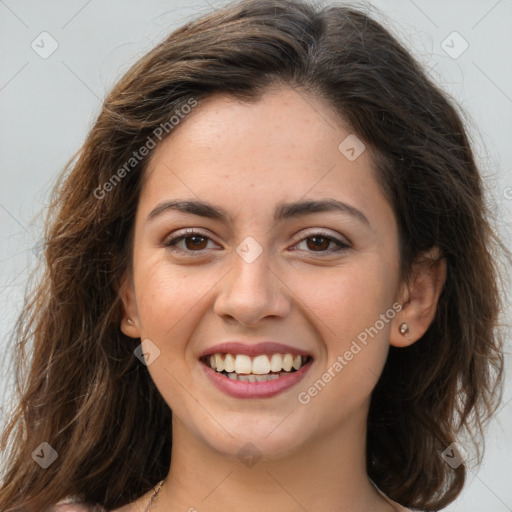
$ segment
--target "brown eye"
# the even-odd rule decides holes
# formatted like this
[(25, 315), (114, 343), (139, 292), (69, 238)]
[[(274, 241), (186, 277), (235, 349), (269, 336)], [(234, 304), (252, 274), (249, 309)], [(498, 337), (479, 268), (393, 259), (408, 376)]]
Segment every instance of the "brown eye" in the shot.
[[(199, 232), (191, 231), (186, 232), (168, 240), (164, 245), (174, 251), (186, 253), (201, 252), (205, 249), (207, 249), (208, 241), (212, 241), (209, 237)], [(180, 242), (184, 243), (179, 247)]]
[[(329, 254), (343, 251), (351, 247), (349, 243), (321, 232), (317, 233), (313, 233), (307, 237), (303, 238), (297, 245), (297, 247), (304, 243), (307, 248), (303, 249), (307, 252), (314, 252), (322, 254)], [(328, 247), (333, 244), (337, 247), (330, 249)]]
[(305, 240), (311, 240), (314, 242), (312, 243), (307, 243), (308, 248), (315, 251), (318, 249), (321, 250), (326, 250), (330, 244), (332, 240), (326, 237), (320, 236), (312, 236), (314, 237), (309, 237)]
[[(205, 240), (207, 240), (207, 238), (203, 236), (197, 235), (193, 235), (195, 236), (186, 236), (181, 239), (185, 240), (185, 244), (186, 248), (191, 250), (196, 249), (202, 249), (206, 248)], [(187, 244), (187, 240), (192, 242)]]

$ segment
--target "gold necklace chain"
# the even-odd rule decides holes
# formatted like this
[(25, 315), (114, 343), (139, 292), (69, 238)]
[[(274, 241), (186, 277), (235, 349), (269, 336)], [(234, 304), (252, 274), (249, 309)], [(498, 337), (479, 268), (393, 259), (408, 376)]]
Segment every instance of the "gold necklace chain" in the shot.
[(151, 509), (153, 505), (154, 501), (158, 495), (163, 484), (164, 480), (161, 480), (159, 483), (157, 490), (155, 491), (154, 492), (150, 499), (150, 500), (144, 512), (149, 512)]

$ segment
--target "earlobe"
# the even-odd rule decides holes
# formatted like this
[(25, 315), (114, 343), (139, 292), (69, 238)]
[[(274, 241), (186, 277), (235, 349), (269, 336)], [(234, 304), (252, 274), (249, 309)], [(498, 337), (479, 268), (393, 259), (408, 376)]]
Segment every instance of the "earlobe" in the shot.
[(390, 344), (397, 347), (403, 347), (411, 345), (423, 336), (435, 318), (439, 298), (445, 283), (447, 274), (447, 268), (446, 259), (440, 255), (439, 249), (435, 248), (414, 263), (411, 276), (408, 282), (402, 286), (400, 296), (402, 309), (391, 324)]

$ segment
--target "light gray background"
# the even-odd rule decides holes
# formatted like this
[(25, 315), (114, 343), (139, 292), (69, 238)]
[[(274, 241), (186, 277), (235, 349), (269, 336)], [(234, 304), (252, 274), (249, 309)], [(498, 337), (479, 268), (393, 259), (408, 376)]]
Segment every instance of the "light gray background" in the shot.
[[(0, 213), (0, 302), (1, 308), (0, 341), (5, 367), (9, 367), (9, 335), (21, 306), (29, 271), (36, 267), (42, 222), (41, 210), (47, 203), (49, 190), (66, 162), (80, 146), (99, 111), (101, 99), (128, 67), (173, 29), (188, 20), (222, 5), (224, 1), (155, 0), (151, 1), (78, 0), (58, 1), (0, 0), (1, 67), (0, 72), (0, 156), (1, 160)], [(512, 0), (376, 0), (362, 5), (378, 9), (374, 15), (394, 32), (426, 67), (438, 83), (457, 100), (466, 114), (475, 149), (494, 202), (500, 230), (510, 247), (512, 210), (512, 32)], [(460, 498), (445, 510), (471, 512), (495, 512), (512, 511), (512, 381), (508, 375), (503, 404), (488, 429), (486, 453), (482, 467), (469, 470), (468, 483)], [(5, 421), (11, 408), (9, 382), (4, 368), (0, 383), (1, 402), (0, 422)], [(59, 45), (54, 53), (44, 60), (31, 46), (33, 41), (41, 47), (41, 38), (45, 37), (45, 49), (51, 48), (48, 36), (39, 36), (45, 30)], [(443, 48), (447, 43), (457, 54), (464, 48), (465, 40), (469, 47), (458, 57), (449, 56)], [(510, 339), (508, 335), (507, 362), (509, 368)]]

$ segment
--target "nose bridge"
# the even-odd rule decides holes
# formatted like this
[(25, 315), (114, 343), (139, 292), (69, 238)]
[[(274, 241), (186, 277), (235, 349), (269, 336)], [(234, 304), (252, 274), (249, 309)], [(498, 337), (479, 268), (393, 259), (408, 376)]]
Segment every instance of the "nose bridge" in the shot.
[[(271, 261), (271, 254), (268, 248), (264, 249), (253, 237), (248, 237), (236, 247), (236, 255), (233, 256), (233, 261), (234, 269), (231, 277), (233, 286), (237, 286), (243, 290), (246, 287), (252, 288), (255, 287), (266, 293), (269, 291), (269, 277), (275, 275), (270, 271)], [(253, 293), (257, 291), (253, 289)]]
[(263, 248), (253, 237), (246, 237), (236, 248), (232, 260), (233, 268), (222, 282), (221, 288), (215, 304), (215, 312), (220, 316), (237, 318), (241, 323), (248, 324), (256, 322), (267, 316), (281, 316), (286, 314), (288, 303), (283, 285), (272, 270), (272, 256), (268, 248)]

